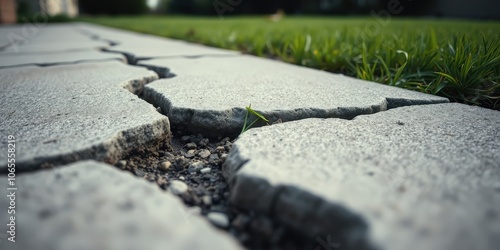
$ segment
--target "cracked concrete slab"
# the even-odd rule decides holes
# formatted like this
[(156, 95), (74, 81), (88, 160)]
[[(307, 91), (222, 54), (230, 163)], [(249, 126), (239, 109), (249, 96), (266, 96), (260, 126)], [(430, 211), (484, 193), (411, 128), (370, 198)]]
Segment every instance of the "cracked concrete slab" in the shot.
[(237, 57), (193, 58), (170, 58), (142, 61), (138, 64), (153, 69), (157, 67), (167, 67), (177, 77), (156, 81), (145, 88), (144, 98), (160, 108), (169, 117), (172, 124), (182, 126), (194, 133), (200, 132), (208, 136), (237, 135), (241, 130), (246, 112), (245, 107), (251, 104), (253, 109), (263, 114), (273, 122), (277, 120), (290, 121), (314, 117), (321, 118), (337, 117), (348, 118), (363, 114), (368, 114), (396, 107), (419, 104), (443, 103), (449, 101), (444, 98), (352, 78), (340, 75), (250, 56), (241, 56)]
[(108, 42), (88, 40), (90, 41), (78, 41), (67, 43), (69, 42), (50, 41), (38, 43), (32, 43), (21, 45), (12, 45), (5, 48), (0, 53), (1, 57), (8, 55), (14, 56), (19, 53), (19, 54), (23, 54), (27, 53), (31, 54), (42, 53), (61, 53), (74, 51), (85, 50), (99, 50), (107, 48), (110, 46)]
[[(74, 43), (81, 43), (85, 41), (93, 41), (89, 37), (85, 36), (75, 29), (75, 25), (71, 24), (54, 24), (48, 25), (42, 22), (43, 23), (31, 23), (6, 26), (0, 27), (0, 46), (15, 43), (8, 49), (15, 51), (19, 50), (26, 45), (48, 45), (49, 47), (51, 43), (69, 44)], [(44, 48), (40, 46), (40, 50)]]
[(239, 206), (272, 214), (283, 221), (314, 238), (331, 237), (340, 241), (343, 249), (360, 249), (356, 244), (365, 240), (380, 249), (439, 249), (460, 250), (471, 249), (494, 250), (500, 243), (500, 112), (487, 109), (459, 104), (438, 104), (399, 108), (371, 115), (359, 116), (352, 120), (330, 119), (310, 119), (253, 129), (240, 136), (229, 155), (224, 167), (226, 177), (230, 179), (232, 187), (231, 201)]
[(0, 54), (0, 69), (3, 68), (17, 67), (31, 65), (37, 65), (42, 66), (62, 64), (72, 64), (76, 63), (85, 62), (107, 61), (114, 60), (119, 61), (125, 63), (126, 59), (123, 55), (108, 53), (99, 52), (94, 50), (89, 50), (85, 51), (72, 51), (61, 53), (49, 53), (51, 52), (33, 54), (27, 53), (18, 53)]
[[(180, 199), (159, 189), (156, 185), (135, 177), (131, 173), (122, 171), (112, 166), (92, 161), (84, 161), (53, 170), (19, 175), (16, 179), (16, 225), (16, 243), (12, 243), (6, 239), (1, 240), (2, 249), (7, 250), (35, 249), (46, 250), (89, 249), (101, 250), (178, 249), (216, 249), (229, 250), (242, 249), (230, 236), (209, 225), (207, 221), (196, 215), (190, 214)], [(2, 223), (8, 224), (10, 215), (7, 213), (10, 201), (7, 181), (6, 177), (0, 179), (0, 186), (4, 187), (0, 199), (0, 216)]]
[(81, 24), (79, 27), (88, 35), (97, 37), (104, 40), (111, 40), (117, 43), (116, 46), (111, 47), (106, 51), (124, 54), (127, 56), (128, 60), (134, 64), (139, 60), (144, 59), (164, 57), (191, 57), (222, 56), (236, 56), (241, 53), (237, 51), (226, 50), (183, 41), (126, 31), (92, 25)]
[[(2, 120), (0, 127), (0, 135), (15, 135), (17, 148), (16, 163), (18, 172), (39, 169), (45, 163), (59, 165), (85, 159), (93, 159), (114, 163), (124, 154), (131, 150), (142, 150), (153, 149), (170, 137), (170, 127), (168, 118), (158, 113), (155, 108), (132, 93), (140, 93), (144, 85), (158, 78), (156, 74), (143, 68), (125, 65), (119, 62), (104, 62), (50, 67), (25, 67), (0, 70), (2, 77), (0, 81), (0, 116)], [(0, 154), (0, 172), (6, 172), (6, 154)], [(7, 140), (1, 140), (0, 150), (7, 152)]]

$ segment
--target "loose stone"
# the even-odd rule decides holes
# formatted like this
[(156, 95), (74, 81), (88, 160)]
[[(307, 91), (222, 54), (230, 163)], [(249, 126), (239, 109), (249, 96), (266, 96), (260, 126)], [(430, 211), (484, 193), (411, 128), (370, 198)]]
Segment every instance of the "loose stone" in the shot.
[(172, 181), (169, 187), (169, 189), (172, 193), (176, 195), (180, 195), (185, 193), (188, 191), (188, 187), (183, 181), (175, 180), (173, 181)]
[(213, 205), (212, 204), (212, 200), (210, 196), (206, 195), (202, 198), (204, 204), (207, 206)]
[(184, 170), (189, 163), (189, 159), (188, 161), (185, 157), (181, 156), (177, 158), (174, 163), (174, 168), (177, 170)]
[(219, 227), (225, 228), (226, 227), (229, 225), (229, 220), (227, 216), (225, 214), (217, 212), (209, 212), (207, 216), (210, 221), (215, 225)]
[(191, 173), (197, 172), (198, 171), (202, 169), (203, 169), (204, 165), (203, 162), (199, 161), (195, 162), (189, 165), (188, 171)]
[(169, 170), (172, 164), (170, 161), (165, 161), (160, 164), (160, 169), (166, 172)]
[(122, 168), (126, 167), (127, 163), (127, 161), (125, 160), (120, 160), (118, 163), (118, 167)]
[(211, 154), (208, 160), (210, 163), (215, 163), (219, 161), (220, 159), (218, 155), (216, 154)]
[(168, 182), (166, 178), (164, 177), (158, 177), (156, 181), (159, 186), (163, 188), (164, 188), (167, 183), (168, 185)]
[(210, 173), (211, 172), (211, 168), (204, 168), (200, 170), (200, 173), (205, 174)]
[(193, 158), (195, 155), (195, 150), (192, 149), (192, 150), (187, 151), (187, 153), (185, 155), (186, 158)]
[(187, 143), (185, 147), (190, 150), (191, 149), (196, 149), (197, 147), (197, 145), (195, 143), (191, 142), (189, 143)]
[(204, 150), (200, 150), (198, 153), (199, 156), (204, 159), (209, 157), (211, 154), (209, 150), (205, 149)]

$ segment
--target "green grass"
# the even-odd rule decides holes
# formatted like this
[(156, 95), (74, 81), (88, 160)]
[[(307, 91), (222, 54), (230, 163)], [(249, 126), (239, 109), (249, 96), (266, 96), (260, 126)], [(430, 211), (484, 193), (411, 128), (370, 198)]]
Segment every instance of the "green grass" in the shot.
[[(246, 107), (246, 113), (242, 130), (240, 134), (244, 133), (245, 132), (254, 126), (258, 121), (262, 121), (266, 123), (266, 124), (270, 121), (261, 114), (251, 108), (251, 103), (250, 105)], [(249, 116), (252, 116), (256, 118), (252, 121), (248, 120)]]
[(272, 58), (295, 64), (348, 75), (381, 83), (447, 97), (454, 101), (500, 110), (500, 22), (481, 22), (446, 20), (433, 20), (393, 19), (386, 24), (377, 23), (376, 19), (370, 17), (358, 18), (296, 17), (285, 17), (281, 22), (271, 22), (263, 17), (235, 17), (222, 20), (215, 18), (173, 17), (127, 17), (113, 18), (102, 17), (98, 18), (87, 18), (82, 20), (124, 29), (191, 41), (212, 46), (238, 50), (259, 56)]

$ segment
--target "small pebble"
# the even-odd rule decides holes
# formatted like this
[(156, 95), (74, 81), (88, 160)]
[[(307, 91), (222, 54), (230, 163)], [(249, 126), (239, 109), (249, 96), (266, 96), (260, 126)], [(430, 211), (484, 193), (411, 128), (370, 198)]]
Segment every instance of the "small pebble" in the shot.
[(181, 137), (181, 141), (186, 142), (190, 140), (190, 136), (186, 135), (188, 136), (183, 136)]
[(200, 170), (200, 173), (204, 174), (209, 173), (211, 172), (211, 168), (204, 168)]
[(229, 225), (229, 221), (228, 217), (224, 213), (214, 212), (210, 212), (207, 216), (210, 221), (215, 225), (219, 227), (225, 228)]
[(184, 169), (189, 163), (189, 159), (188, 161), (185, 157), (181, 156), (177, 158), (174, 163), (174, 168), (179, 171)]
[(195, 143), (191, 142), (189, 143), (188, 143), (184, 146), (188, 149), (196, 149), (197, 147), (197, 145)]
[(169, 152), (165, 152), (164, 157), (165, 157), (169, 160), (170, 160), (175, 158), (175, 154), (174, 156), (173, 154)]
[(180, 176), (179, 179), (183, 181), (185, 180), (185, 177), (184, 176)]
[(204, 166), (203, 162), (199, 161), (196, 161), (189, 165), (188, 170), (191, 174), (192, 173), (196, 172), (204, 168)]
[(163, 187), (164, 185), (168, 184), (168, 182), (166, 178), (164, 177), (158, 177), (156, 181), (159, 186)]
[(127, 161), (125, 160), (120, 160), (118, 163), (118, 167), (124, 168), (127, 164)]
[(146, 173), (142, 170), (135, 168), (134, 171), (135, 175), (139, 177), (144, 177)]
[(224, 152), (225, 150), (224, 146), (218, 146), (216, 149), (217, 152)]
[(214, 163), (220, 160), (219, 156), (216, 154), (211, 154), (208, 160), (209, 160), (210, 163)]
[(211, 154), (209, 150), (205, 149), (204, 150), (200, 150), (198, 153), (199, 156), (204, 159), (209, 157)]
[(204, 195), (206, 196), (203, 196), (202, 200), (203, 202), (206, 206), (210, 206), (212, 204), (212, 200), (210, 196), (208, 195)]
[(185, 155), (186, 158), (191, 158), (195, 156), (195, 150), (192, 149), (192, 150), (187, 151), (187, 153)]
[(163, 161), (165, 162), (161, 162), (160, 165), (160, 169), (164, 171), (165, 172), (167, 172), (170, 168), (172, 164), (170, 161)]
[(186, 193), (188, 190), (188, 186), (182, 181), (177, 180), (173, 180), (170, 185), (169, 188), (169, 189), (173, 194), (178, 195)]

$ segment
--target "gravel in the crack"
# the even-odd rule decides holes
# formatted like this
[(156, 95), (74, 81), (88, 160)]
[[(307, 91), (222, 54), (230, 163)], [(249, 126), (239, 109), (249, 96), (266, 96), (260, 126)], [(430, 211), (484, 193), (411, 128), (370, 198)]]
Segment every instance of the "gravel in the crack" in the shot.
[(215, 140), (204, 137), (200, 134), (196, 135), (185, 135), (180, 133), (172, 139), (171, 145), (165, 145), (160, 151), (147, 154), (134, 153), (118, 162), (116, 166), (122, 169), (130, 171), (137, 176), (156, 183), (163, 189), (179, 196), (189, 208), (189, 214), (206, 216), (209, 221), (217, 227), (227, 231), (235, 237), (248, 249), (271, 249), (275, 250), (316, 249), (320, 245), (316, 242), (307, 238), (268, 216), (260, 215), (251, 211), (246, 211), (232, 206), (228, 201), (230, 193), (229, 186), (222, 174), (222, 165), (232, 147), (233, 142), (228, 137)]
[(219, 227), (226, 228), (229, 224), (229, 220), (226, 214), (218, 212), (209, 212), (207, 216), (210, 221), (215, 225)]

